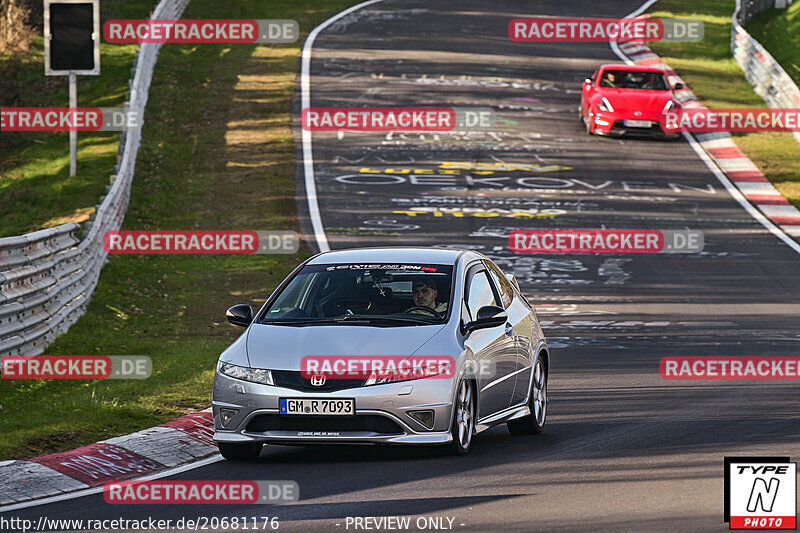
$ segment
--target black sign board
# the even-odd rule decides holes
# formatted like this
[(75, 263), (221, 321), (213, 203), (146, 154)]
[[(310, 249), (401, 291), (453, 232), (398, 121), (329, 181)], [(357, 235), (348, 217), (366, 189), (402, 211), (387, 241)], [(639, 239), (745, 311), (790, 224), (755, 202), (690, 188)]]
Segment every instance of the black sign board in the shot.
[(99, 6), (96, 0), (50, 0), (45, 2), (45, 34), (46, 56), (46, 75), (80, 74), (99, 74)]

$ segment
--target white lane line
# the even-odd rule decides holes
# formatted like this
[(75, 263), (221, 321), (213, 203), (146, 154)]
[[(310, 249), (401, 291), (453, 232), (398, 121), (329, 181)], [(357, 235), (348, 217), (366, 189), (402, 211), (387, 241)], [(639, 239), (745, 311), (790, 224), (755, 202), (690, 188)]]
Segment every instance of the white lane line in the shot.
[[(611, 42), (610, 45), (613, 52), (628, 65), (634, 65), (635, 63), (622, 53), (617, 43), (615, 42)], [(648, 8), (658, 0), (649, 0), (646, 2), (636, 10), (632, 12), (625, 16), (625, 18), (632, 18), (637, 16), (644, 12)]]
[[(785, 243), (800, 255), (800, 244), (772, 222), (750, 203), (742, 193), (720, 169), (717, 165), (708, 155), (697, 140), (688, 131), (682, 134), (700, 158), (725, 188), (751, 216), (763, 225), (767, 230)], [(634, 64), (619, 48), (615, 42), (611, 42), (610, 46), (613, 52), (628, 65)], [(639, 15), (658, 0), (649, 0), (636, 10), (629, 14), (624, 18), (631, 18)]]
[(769, 231), (784, 242), (800, 255), (800, 244), (790, 237), (753, 206), (711, 159), (690, 133), (684, 132), (683, 134), (689, 144), (726, 189), (740, 204), (748, 213), (765, 227)]
[[(304, 130), (301, 126), (303, 150), (303, 160), (305, 180), (305, 187), (312, 226), (319, 251), (324, 252), (330, 250), (327, 238), (321, 218), (318, 201), (313, 165), (312, 136), (310, 131)], [(368, 0), (345, 10), (324, 21), (310, 32), (304, 44), (301, 63), (301, 111), (311, 106), (310, 75), (311, 55), (314, 42), (318, 34), (332, 23), (360, 8), (383, 1), (384, 0)]]
[[(103, 485), (99, 486), (40, 499), (7, 506), (0, 506), (0, 513), (16, 510), (44, 505), (61, 501), (83, 497), (103, 492)], [(159, 472), (138, 478), (135, 480), (153, 480), (175, 475), (224, 460), (221, 455), (217, 454), (214, 456), (192, 463)]]

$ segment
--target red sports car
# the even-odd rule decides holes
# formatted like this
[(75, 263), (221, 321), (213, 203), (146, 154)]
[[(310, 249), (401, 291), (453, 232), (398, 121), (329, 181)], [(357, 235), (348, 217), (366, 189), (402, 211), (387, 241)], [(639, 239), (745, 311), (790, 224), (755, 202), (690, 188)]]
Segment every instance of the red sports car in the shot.
[(679, 104), (673, 98), (673, 90), (683, 89), (683, 84), (678, 83), (672, 88), (663, 70), (651, 67), (608, 64), (597, 69), (591, 77), (584, 80), (580, 107), (581, 119), (585, 126), (588, 134), (614, 135), (633, 134), (643, 134), (677, 138), (680, 134), (679, 127), (669, 125), (666, 117), (667, 111), (678, 112)]

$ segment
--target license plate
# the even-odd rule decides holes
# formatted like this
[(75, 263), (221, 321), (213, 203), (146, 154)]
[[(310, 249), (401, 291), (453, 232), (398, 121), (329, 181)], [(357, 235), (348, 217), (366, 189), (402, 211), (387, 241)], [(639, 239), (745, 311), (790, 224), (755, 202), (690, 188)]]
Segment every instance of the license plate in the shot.
[(643, 120), (624, 120), (624, 124), (626, 127), (643, 128), (649, 128), (653, 125), (651, 121)]
[(297, 399), (287, 398), (282, 398), (279, 400), (280, 410), (280, 414), (291, 415), (340, 415), (345, 416), (354, 415), (355, 407), (355, 403), (354, 399), (332, 399), (310, 398)]

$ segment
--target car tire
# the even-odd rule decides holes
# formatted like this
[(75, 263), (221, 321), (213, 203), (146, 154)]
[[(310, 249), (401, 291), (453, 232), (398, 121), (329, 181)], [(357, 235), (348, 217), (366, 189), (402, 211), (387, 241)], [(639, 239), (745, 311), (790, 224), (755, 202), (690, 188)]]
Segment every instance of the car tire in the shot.
[(507, 426), (510, 432), (515, 435), (526, 435), (542, 433), (546, 421), (547, 401), (547, 370), (541, 355), (537, 355), (533, 368), (533, 378), (528, 403), (531, 414), (523, 418), (507, 422)]
[(467, 379), (462, 379), (459, 383), (454, 404), (454, 411), (451, 426), (451, 433), (453, 440), (448, 446), (448, 451), (453, 455), (463, 455), (468, 452), (474, 435), (476, 408), (474, 388), (474, 383)]
[(217, 444), (221, 455), (226, 459), (232, 461), (255, 461), (259, 456), (263, 447), (263, 443), (246, 443), (242, 444), (226, 443), (219, 442)]
[(588, 114), (584, 119), (585, 130), (588, 136), (589, 135), (594, 135), (594, 133), (593, 129), (591, 125), (591, 118)]

